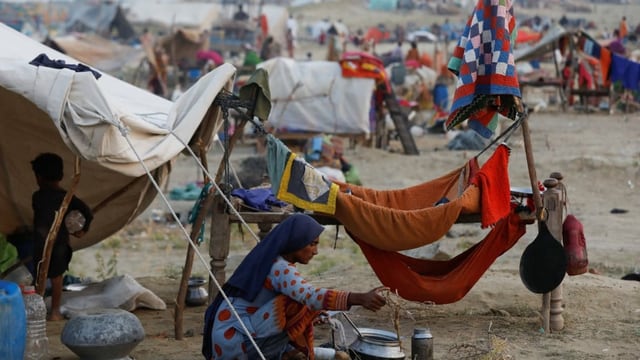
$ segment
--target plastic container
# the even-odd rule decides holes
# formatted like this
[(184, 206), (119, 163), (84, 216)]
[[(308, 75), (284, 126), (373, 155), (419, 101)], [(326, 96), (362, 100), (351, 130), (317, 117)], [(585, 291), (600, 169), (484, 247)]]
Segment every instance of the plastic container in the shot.
[(23, 289), (23, 299), (26, 312), (26, 336), (24, 356), (24, 360), (39, 360), (48, 358), (48, 340), (46, 330), (46, 320), (47, 310), (43, 298), (35, 292), (35, 287), (26, 285)]
[(411, 339), (411, 360), (433, 360), (433, 337), (428, 328), (415, 328), (413, 335)]
[(22, 287), (31, 285), (33, 282), (33, 277), (31, 273), (27, 267), (23, 263), (8, 273), (4, 278), (4, 280), (12, 282), (17, 284), (17, 285)]
[(25, 350), (26, 328), (26, 317), (25, 308), (20, 290), (16, 283), (8, 281), (0, 280), (0, 359), (22, 359)]
[(66, 215), (65, 220), (65, 225), (69, 234), (73, 234), (83, 229), (85, 225), (86, 221), (85, 217), (80, 211), (76, 210), (72, 210)]

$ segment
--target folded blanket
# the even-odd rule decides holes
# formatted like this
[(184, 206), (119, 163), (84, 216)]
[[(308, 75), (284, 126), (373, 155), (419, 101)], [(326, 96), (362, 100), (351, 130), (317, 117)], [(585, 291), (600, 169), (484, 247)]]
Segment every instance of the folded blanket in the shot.
[(458, 81), (450, 114), (445, 125), (449, 129), (468, 119), (470, 127), (486, 138), (491, 137), (496, 125), (498, 113), (515, 120), (519, 104), (512, 97), (521, 97), (512, 50), (511, 34), (515, 26), (515, 19), (512, 0), (478, 0), (473, 12), (453, 53), (448, 66), (451, 71), (458, 75)]

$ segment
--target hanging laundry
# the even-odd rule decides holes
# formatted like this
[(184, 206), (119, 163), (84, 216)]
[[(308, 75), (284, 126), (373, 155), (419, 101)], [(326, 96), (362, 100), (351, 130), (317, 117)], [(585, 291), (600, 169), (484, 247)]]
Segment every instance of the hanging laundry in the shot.
[(497, 125), (497, 112), (515, 121), (519, 106), (514, 96), (520, 99), (521, 95), (515, 67), (511, 36), (515, 26), (515, 19), (512, 0), (478, 0), (474, 10), (468, 21), (448, 66), (449, 70), (458, 75), (458, 81), (450, 114), (445, 124), (448, 130), (469, 119), (468, 126), (487, 138), (492, 136)]

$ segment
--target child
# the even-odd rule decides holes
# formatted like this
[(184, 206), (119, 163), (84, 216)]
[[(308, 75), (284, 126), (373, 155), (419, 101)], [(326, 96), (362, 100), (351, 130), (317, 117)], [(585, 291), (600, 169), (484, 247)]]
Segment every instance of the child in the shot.
[[(55, 218), (55, 212), (58, 211), (67, 191), (60, 186), (60, 182), (63, 178), (63, 161), (61, 157), (52, 153), (43, 153), (30, 162), (39, 187), (32, 195), (33, 220), (35, 236), (34, 251), (34, 263), (37, 270), (42, 257), (46, 239)], [(72, 250), (69, 244), (69, 233), (63, 220), (60, 226), (51, 253), (48, 276), (51, 280), (52, 291), (51, 312), (48, 320), (63, 320), (60, 310), (60, 305), (63, 283), (63, 275), (67, 269), (72, 257)], [(77, 237), (83, 236), (88, 230), (93, 217), (90, 208), (74, 195), (67, 209), (67, 214), (73, 210), (77, 210), (85, 217), (85, 223), (82, 229), (72, 234)], [(36, 273), (33, 278), (38, 278)]]

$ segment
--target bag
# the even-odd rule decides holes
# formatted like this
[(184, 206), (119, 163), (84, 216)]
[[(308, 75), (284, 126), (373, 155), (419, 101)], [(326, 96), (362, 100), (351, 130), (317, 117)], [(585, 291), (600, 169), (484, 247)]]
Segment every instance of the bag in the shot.
[(583, 225), (574, 215), (569, 214), (565, 219), (563, 226), (563, 243), (565, 252), (567, 259), (567, 274), (572, 276), (585, 273), (588, 269), (588, 259), (585, 239)]

